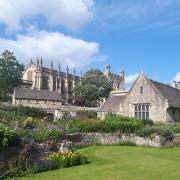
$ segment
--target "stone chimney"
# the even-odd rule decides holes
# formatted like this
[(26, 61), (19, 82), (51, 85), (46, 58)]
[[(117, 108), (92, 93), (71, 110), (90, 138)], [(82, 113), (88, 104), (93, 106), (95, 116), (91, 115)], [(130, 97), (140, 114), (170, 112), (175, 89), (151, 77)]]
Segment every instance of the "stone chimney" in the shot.
[(173, 80), (172, 83), (172, 87), (176, 88), (180, 90), (180, 81), (176, 82), (178, 81)]

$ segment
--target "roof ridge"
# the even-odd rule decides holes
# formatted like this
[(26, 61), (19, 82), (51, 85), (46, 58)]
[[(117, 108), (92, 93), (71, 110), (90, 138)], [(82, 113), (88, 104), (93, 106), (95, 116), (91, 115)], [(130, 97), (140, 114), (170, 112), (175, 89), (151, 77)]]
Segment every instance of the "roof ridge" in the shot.
[(107, 103), (113, 95), (112, 93), (101, 106), (100, 109), (102, 109), (103, 108), (106, 103), (107, 105)]
[(155, 80), (149, 79), (149, 80), (154, 82), (157, 83), (158, 83), (165, 86), (172, 88), (172, 89), (180, 91), (180, 89), (174, 87), (168, 84), (163, 83)]

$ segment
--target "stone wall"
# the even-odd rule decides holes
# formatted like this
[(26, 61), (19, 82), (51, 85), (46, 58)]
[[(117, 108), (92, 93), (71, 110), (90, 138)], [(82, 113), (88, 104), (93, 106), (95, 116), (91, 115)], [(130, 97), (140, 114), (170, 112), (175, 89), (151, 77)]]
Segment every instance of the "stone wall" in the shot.
[(127, 135), (113, 134), (109, 134), (91, 133), (79, 133), (81, 134), (77, 134), (67, 135), (67, 140), (71, 141), (76, 144), (100, 144), (104, 145), (109, 144), (116, 144), (127, 141), (130, 141), (136, 144), (137, 145), (145, 145), (155, 147), (161, 147), (162, 145), (161, 138), (158, 136), (157, 136), (152, 140), (148, 138), (144, 138), (132, 135)]
[(97, 112), (98, 110), (98, 108), (92, 108), (77, 106), (63, 106), (62, 104), (62, 106), (54, 111), (54, 119), (62, 119), (64, 115), (68, 115), (70, 119), (71, 118), (75, 118), (77, 116), (77, 112), (80, 111), (84, 111)]
[(13, 105), (17, 105), (16, 106), (20, 105), (32, 107), (41, 108), (57, 109), (57, 108), (61, 107), (62, 103), (60, 102), (51, 101), (37, 100), (32, 100), (20, 99), (16, 99), (18, 100), (13, 100)]
[(92, 144), (100, 144), (104, 145), (109, 144), (116, 144), (129, 141), (134, 143), (139, 146), (144, 146), (159, 147), (176, 145), (180, 145), (180, 134), (176, 135), (172, 141), (167, 141), (163, 138), (159, 136), (154, 136), (156, 137), (152, 139), (148, 138), (145, 138), (133, 135), (134, 134), (128, 135), (121, 135), (116, 133), (112, 134), (91, 133), (90, 133), (79, 133), (75, 134), (71, 134), (66, 136), (66, 140), (71, 141), (75, 144), (81, 144), (85, 145)]

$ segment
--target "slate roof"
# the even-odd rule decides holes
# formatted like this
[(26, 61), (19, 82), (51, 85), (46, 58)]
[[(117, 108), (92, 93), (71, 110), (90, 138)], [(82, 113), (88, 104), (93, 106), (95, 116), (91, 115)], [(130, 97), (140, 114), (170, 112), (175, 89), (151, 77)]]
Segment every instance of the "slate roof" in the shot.
[(157, 89), (162, 95), (164, 98), (168, 100), (170, 106), (173, 107), (180, 107), (180, 90), (176, 88), (172, 87), (169, 85), (163, 84), (159, 82), (152, 80), (149, 81), (157, 88)]
[(19, 88), (15, 88), (14, 92), (15, 94), (15, 98), (18, 99), (23, 99), (40, 100), (55, 101), (59, 101), (59, 102), (63, 101), (60, 94), (56, 92), (53, 91), (53, 92), (46, 90), (37, 90), (31, 89)]
[(108, 112), (115, 112), (119, 111), (119, 106), (121, 102), (123, 102), (126, 96), (127, 95), (111, 95), (102, 106), (100, 109), (103, 111)]

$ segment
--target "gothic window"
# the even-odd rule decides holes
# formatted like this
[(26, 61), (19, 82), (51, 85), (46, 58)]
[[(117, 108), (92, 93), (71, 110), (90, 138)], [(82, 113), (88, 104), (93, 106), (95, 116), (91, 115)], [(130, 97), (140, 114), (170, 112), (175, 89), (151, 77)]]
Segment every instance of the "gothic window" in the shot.
[(69, 94), (72, 94), (72, 82), (68, 82), (68, 90)]
[(56, 89), (56, 78), (53, 78), (53, 91), (57, 90)]
[(61, 81), (61, 92), (64, 93), (65, 91), (65, 84), (63, 83), (65, 83), (63, 79)]
[(42, 89), (48, 89), (48, 77), (43, 77), (42, 80)]
[(134, 106), (134, 114), (135, 118), (142, 119), (149, 119), (149, 104), (137, 104), (135, 105)]
[(140, 94), (143, 94), (144, 89), (143, 88), (141, 85), (140, 90)]
[(28, 81), (32, 81), (32, 72), (30, 70), (27, 75), (27, 79)]

